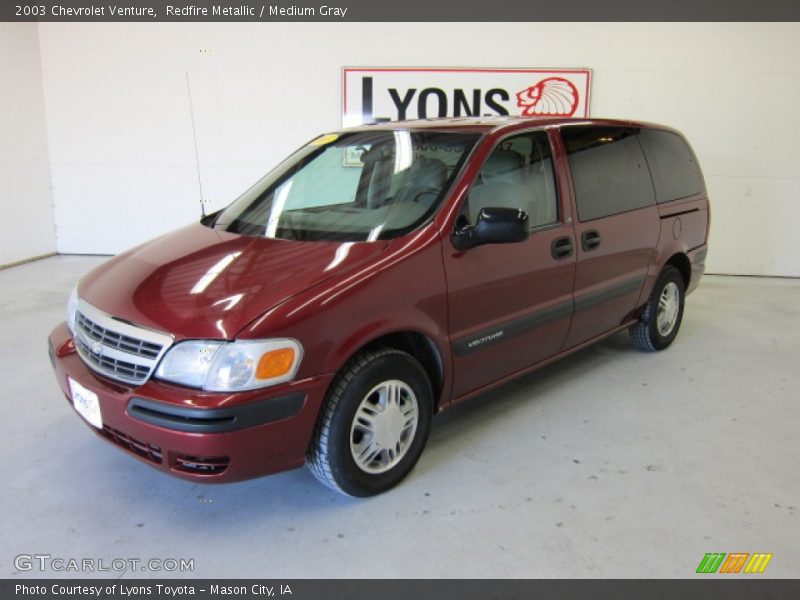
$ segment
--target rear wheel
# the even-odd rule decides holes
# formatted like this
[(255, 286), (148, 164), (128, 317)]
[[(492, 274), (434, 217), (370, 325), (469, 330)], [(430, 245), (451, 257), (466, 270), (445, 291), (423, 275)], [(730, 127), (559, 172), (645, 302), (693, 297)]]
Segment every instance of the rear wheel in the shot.
[(641, 350), (652, 351), (662, 350), (670, 345), (676, 336), (681, 324), (684, 307), (685, 294), (683, 276), (673, 265), (667, 265), (662, 271), (656, 283), (644, 312), (639, 322), (632, 326), (629, 331), (632, 340)]
[(343, 494), (362, 497), (378, 494), (398, 484), (413, 468), (423, 451), (429, 431), (433, 404), (433, 397), (430, 382), (420, 363), (411, 355), (395, 349), (362, 352), (340, 372), (332, 386), (322, 410), (307, 459), (311, 471), (323, 484)]

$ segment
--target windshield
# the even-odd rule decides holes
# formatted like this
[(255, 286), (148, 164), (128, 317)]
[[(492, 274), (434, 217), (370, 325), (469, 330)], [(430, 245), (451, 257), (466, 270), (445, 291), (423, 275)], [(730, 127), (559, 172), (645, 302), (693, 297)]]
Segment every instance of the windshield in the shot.
[(470, 151), (479, 138), (479, 134), (426, 131), (370, 131), (321, 136), (296, 152), (218, 215), (213, 227), (240, 234), (294, 240), (371, 241), (396, 237), (421, 225), (436, 211)]

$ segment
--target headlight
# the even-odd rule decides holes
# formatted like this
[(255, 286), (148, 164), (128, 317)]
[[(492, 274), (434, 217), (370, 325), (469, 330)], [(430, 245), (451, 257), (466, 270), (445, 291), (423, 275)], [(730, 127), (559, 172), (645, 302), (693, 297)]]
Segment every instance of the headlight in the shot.
[(71, 292), (68, 301), (66, 309), (66, 323), (70, 332), (74, 335), (75, 323), (79, 297), (78, 299), (77, 286), (75, 286)]
[(156, 376), (162, 379), (193, 387), (204, 387), (210, 366), (218, 350), (224, 344), (220, 342), (188, 341), (177, 344), (169, 350), (156, 371)]
[(295, 375), (302, 359), (302, 346), (294, 339), (271, 339), (254, 341), (246, 340), (228, 343), (212, 341), (189, 341), (178, 343), (167, 352), (156, 371), (156, 377), (167, 381), (211, 391), (239, 391), (259, 388), (290, 381)]

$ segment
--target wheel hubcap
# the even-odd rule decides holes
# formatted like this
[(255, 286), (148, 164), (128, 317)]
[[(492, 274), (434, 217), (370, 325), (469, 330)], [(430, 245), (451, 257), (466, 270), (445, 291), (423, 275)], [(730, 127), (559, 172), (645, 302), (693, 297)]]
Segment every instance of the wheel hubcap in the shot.
[(676, 323), (679, 311), (680, 301), (679, 290), (677, 284), (673, 282), (669, 282), (663, 289), (660, 295), (657, 311), (657, 317), (656, 322), (658, 331), (660, 335), (665, 336), (669, 335), (673, 329)]
[(388, 380), (377, 385), (365, 395), (357, 410), (351, 427), (350, 438), (350, 447), (353, 458), (360, 469), (371, 474), (382, 473), (392, 468), (405, 456), (415, 435), (419, 416), (418, 401), (412, 389), (404, 382), (397, 380)]

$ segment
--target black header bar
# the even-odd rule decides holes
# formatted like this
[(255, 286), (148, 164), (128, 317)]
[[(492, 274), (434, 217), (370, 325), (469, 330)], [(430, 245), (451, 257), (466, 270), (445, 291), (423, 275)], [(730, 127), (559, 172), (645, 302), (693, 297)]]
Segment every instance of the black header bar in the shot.
[(207, 1), (163, 0), (4, 0), (0, 5), (0, 21), (101, 22), (399, 22), (547, 22), (564, 21), (615, 22), (636, 21), (800, 21), (800, 2), (792, 0), (673, 0), (659, 2), (644, 2), (640, 0), (572, 0), (568, 2), (555, 2), (548, 0), (406, 0), (399, 2), (385, 2), (378, 0), (227, 0)]
[(0, 582), (0, 596), (4, 599), (71, 600), (97, 598), (106, 600), (167, 599), (208, 600), (214, 598), (248, 597), (257, 600), (271, 598), (281, 600), (455, 600), (678, 600), (794, 600), (800, 596), (800, 580), (777, 580), (761, 579), (759, 575), (702, 575), (690, 580), (293, 580), (268, 579), (194, 580), (73, 579), (55, 580), (5, 579)]

